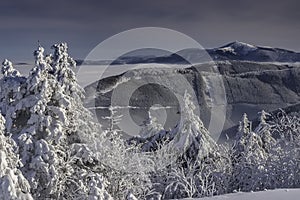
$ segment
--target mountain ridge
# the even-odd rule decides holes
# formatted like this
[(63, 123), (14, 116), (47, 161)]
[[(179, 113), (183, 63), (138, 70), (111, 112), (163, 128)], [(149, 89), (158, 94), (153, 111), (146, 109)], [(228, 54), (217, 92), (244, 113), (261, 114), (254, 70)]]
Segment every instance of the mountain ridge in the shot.
[(109, 60), (96, 60), (92, 61), (88, 60), (76, 60), (77, 64), (81, 65), (82, 64), (90, 65), (107, 64), (113, 65), (122, 64), (136, 64), (147, 63), (182, 64), (189, 64), (190, 60), (194, 63), (201, 63), (211, 61), (221, 61), (232, 60), (245, 61), (268, 62), (300, 62), (300, 53), (295, 51), (290, 50), (281, 48), (264, 46), (248, 44), (248, 43), (238, 41), (234, 41), (226, 44), (220, 47), (203, 49), (184, 49), (174, 53), (170, 52), (169, 54), (159, 52), (158, 55), (153, 54), (145, 56), (144, 50), (137, 50), (134, 55), (130, 52), (126, 54), (122, 55), (113, 61)]

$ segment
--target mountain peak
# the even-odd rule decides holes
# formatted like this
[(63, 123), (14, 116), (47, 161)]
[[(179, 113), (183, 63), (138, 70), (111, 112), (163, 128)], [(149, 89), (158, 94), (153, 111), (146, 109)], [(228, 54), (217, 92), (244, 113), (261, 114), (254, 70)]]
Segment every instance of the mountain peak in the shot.
[(231, 47), (235, 49), (240, 48), (248, 48), (257, 49), (257, 47), (253, 45), (243, 42), (237, 41), (233, 41), (235, 42), (232, 42), (226, 45), (221, 47), (222, 48), (227, 47)]
[(235, 41), (228, 44), (217, 49), (218, 50), (220, 50), (224, 52), (229, 52), (236, 55), (240, 55), (238, 54), (244, 55), (252, 51), (258, 50), (257, 49), (257, 47), (253, 45), (238, 41)]

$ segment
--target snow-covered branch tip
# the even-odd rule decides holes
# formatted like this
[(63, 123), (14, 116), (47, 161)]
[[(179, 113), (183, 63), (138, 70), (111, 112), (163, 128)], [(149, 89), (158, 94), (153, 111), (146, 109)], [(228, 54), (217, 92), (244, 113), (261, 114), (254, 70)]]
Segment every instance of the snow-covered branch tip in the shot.
[(6, 59), (5, 59), (2, 64), (2, 67), (1, 72), (4, 76), (5, 77), (17, 77), (21, 75), (18, 70), (17, 70), (13, 67), (12, 62)]

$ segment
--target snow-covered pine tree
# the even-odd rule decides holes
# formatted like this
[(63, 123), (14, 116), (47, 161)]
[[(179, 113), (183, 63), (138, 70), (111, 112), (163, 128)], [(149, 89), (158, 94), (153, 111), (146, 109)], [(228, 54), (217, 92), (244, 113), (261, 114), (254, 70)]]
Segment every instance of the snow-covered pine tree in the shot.
[(231, 164), (229, 155), (225, 155), (227, 151), (223, 147), (219, 147), (210, 136), (208, 131), (204, 126), (200, 118), (195, 113), (195, 107), (191, 99), (191, 96), (186, 92), (183, 99), (182, 118), (179, 126), (176, 127), (177, 132), (172, 142), (175, 147), (179, 146), (181, 154), (177, 154), (177, 163), (169, 166), (170, 170), (168, 173), (167, 180), (166, 189), (163, 193), (164, 198), (175, 198), (198, 197), (209, 196), (226, 192), (228, 190), (229, 180), (231, 173)]
[[(51, 57), (52, 72), (54, 75), (58, 84), (57, 88), (60, 90), (55, 94), (55, 98), (58, 99), (58, 104), (63, 105), (66, 113), (65, 114), (69, 120), (67, 125), (69, 134), (76, 133), (78, 137), (84, 138), (83, 134), (86, 136), (91, 135), (89, 134), (98, 130), (90, 130), (96, 126), (92, 117), (91, 116), (89, 111), (83, 106), (84, 92), (83, 88), (81, 88), (77, 81), (76, 76), (73, 70), (76, 68), (76, 63), (68, 54), (68, 48), (66, 43), (60, 43), (52, 46), (54, 53)], [(84, 127), (79, 128), (78, 123), (81, 125), (86, 125), (90, 121), (89, 127)], [(90, 132), (88, 133), (81, 133), (85, 131), (85, 130)], [(75, 140), (80, 139), (78, 138), (73, 138)], [(87, 121), (81, 121), (83, 120), (89, 120)]]
[(200, 155), (204, 157), (215, 150), (216, 150), (217, 146), (215, 142), (210, 136), (208, 131), (205, 127), (199, 116), (194, 113), (196, 108), (191, 98), (191, 95), (185, 92), (183, 99), (183, 104), (181, 108), (181, 120), (177, 129), (178, 131), (175, 136), (172, 142), (174, 147), (181, 150), (183, 152), (185, 152), (186, 156), (192, 158), (196, 156)]
[(251, 131), (250, 126), (251, 122), (249, 121), (246, 113), (244, 113), (242, 117), (242, 120), (240, 121), (239, 122), (238, 132), (237, 132), (233, 146), (234, 159), (237, 160), (244, 156), (241, 154), (245, 151), (246, 143), (246, 138), (249, 137)]
[(25, 87), (26, 78), (20, 75), (20, 73), (15, 69), (14, 68), (11, 62), (7, 60), (4, 60), (1, 71), (3, 75), (2, 79), (0, 81), (0, 108), (3, 115), (5, 116), (6, 120), (6, 129), (9, 133), (13, 127), (13, 122), (16, 118), (15, 107), (18, 102), (23, 96), (25, 92), (26, 92)]
[(151, 113), (149, 109), (148, 114), (148, 118), (145, 120), (141, 130), (139, 134), (139, 136), (143, 137), (144, 138), (149, 138), (155, 135), (164, 130), (163, 126), (157, 121), (157, 118), (151, 116)]
[(58, 166), (64, 165), (64, 160), (62, 155), (58, 156), (57, 151), (61, 149), (60, 142), (65, 139), (62, 129), (63, 123), (66, 122), (55, 117), (58, 113), (53, 111), (49, 105), (55, 92), (55, 84), (54, 77), (50, 72), (52, 67), (45, 60), (43, 55), (44, 51), (43, 47), (39, 47), (34, 53), (36, 59), (35, 66), (31, 71), (26, 81), (26, 86), (27, 88), (25, 96), (19, 101), (15, 108), (16, 117), (15, 120), (14, 129), (12, 129), (13, 137), (15, 137), (19, 147), (19, 153), (24, 166), (21, 168), (24, 174), (29, 181), (34, 198), (54, 198), (57, 189), (55, 187), (57, 181), (59, 181), (59, 173), (57, 170)]
[[(10, 126), (13, 137), (17, 142), (19, 147), (19, 153), (24, 166), (21, 168), (24, 175), (28, 180), (31, 186), (31, 191), (34, 198), (102, 198), (106, 199), (110, 197), (104, 189), (105, 183), (96, 172), (88, 168), (95, 165), (95, 157), (90, 149), (80, 142), (91, 139), (99, 127), (94, 123), (91, 114), (83, 107), (82, 98), (82, 89), (78, 86), (75, 75), (70, 68), (74, 63), (67, 53), (67, 44), (54, 45), (60, 49), (55, 49), (55, 55), (44, 56), (44, 50), (40, 45), (34, 54), (36, 59), (35, 66), (31, 71), (26, 81), (25, 88), (25, 94), (16, 101), (13, 108), (14, 118)], [(12, 88), (16, 87), (12, 84)]]
[(265, 167), (266, 153), (263, 147), (263, 143), (259, 135), (253, 132), (251, 126), (252, 122), (248, 120), (247, 116), (248, 115), (244, 114), (241, 121), (236, 138), (233, 145), (232, 151), (232, 160), (233, 166), (232, 173), (232, 182), (231, 180), (233, 190), (252, 191), (262, 189), (264, 189), (264, 185), (262, 183), (262, 179), (264, 176), (265, 171)]
[(155, 151), (173, 139), (174, 134), (173, 136), (174, 131), (166, 131), (162, 125), (157, 121), (157, 118), (153, 117), (152, 116), (150, 110), (148, 112), (148, 116), (141, 126), (141, 129), (138, 136), (136, 137), (130, 138), (129, 143), (133, 143), (141, 146), (142, 151), (147, 152)]
[(86, 198), (86, 194), (88, 194), (88, 198), (92, 199), (96, 198), (101, 199), (111, 199), (110, 195), (104, 189), (107, 185), (106, 181), (95, 169), (99, 164), (101, 165), (100, 161), (96, 155), (96, 149), (90, 149), (104, 134), (100, 132), (100, 124), (96, 123), (93, 116), (91, 114), (83, 105), (84, 91), (79, 85), (77, 81), (76, 76), (73, 70), (76, 68), (76, 63), (68, 54), (68, 47), (66, 43), (62, 43), (51, 46), (54, 50), (54, 54), (47, 57), (52, 68), (52, 72), (57, 82), (57, 91), (54, 97), (60, 106), (63, 107), (64, 113), (64, 118), (67, 119), (65, 134), (67, 135), (67, 144), (66, 149), (71, 144), (71, 153), (68, 157), (70, 162), (70, 165), (73, 169), (73, 173), (65, 177), (66, 181), (73, 179), (72, 183), (68, 185), (73, 189), (68, 192), (76, 191), (80, 198)]
[(272, 137), (271, 130), (271, 124), (270, 124), (266, 121), (268, 116), (269, 118), (271, 115), (263, 110), (258, 114), (260, 114), (259, 119), (259, 124), (255, 130), (254, 132), (260, 136), (262, 140), (264, 150), (268, 153), (271, 149), (272, 147), (276, 142), (276, 140)]
[(0, 200), (16, 200), (18, 199), (29, 200), (33, 199), (30, 193), (30, 186), (28, 182), (24, 177), (22, 173), (18, 168), (21, 163), (16, 152), (16, 143), (9, 136), (5, 136), (4, 132), (5, 128), (5, 119), (0, 112)]
[(4, 76), (9, 77), (20, 77), (21, 75), (18, 70), (17, 70), (13, 67), (11, 62), (9, 60), (5, 59), (2, 64), (3, 64), (3, 67), (1, 71)]
[(126, 200), (139, 200), (130, 192), (129, 192), (126, 197)]

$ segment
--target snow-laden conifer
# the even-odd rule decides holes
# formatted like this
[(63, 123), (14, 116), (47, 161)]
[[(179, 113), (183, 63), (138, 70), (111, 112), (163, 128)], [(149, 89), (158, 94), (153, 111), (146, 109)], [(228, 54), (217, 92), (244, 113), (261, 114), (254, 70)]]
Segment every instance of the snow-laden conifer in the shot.
[(16, 200), (20, 199), (27, 200), (31, 200), (32, 198), (30, 191), (30, 186), (28, 182), (24, 177), (22, 173), (18, 168), (21, 164), (18, 157), (16, 153), (16, 143), (10, 137), (5, 135), (5, 121), (4, 117), (0, 114), (0, 200)]

